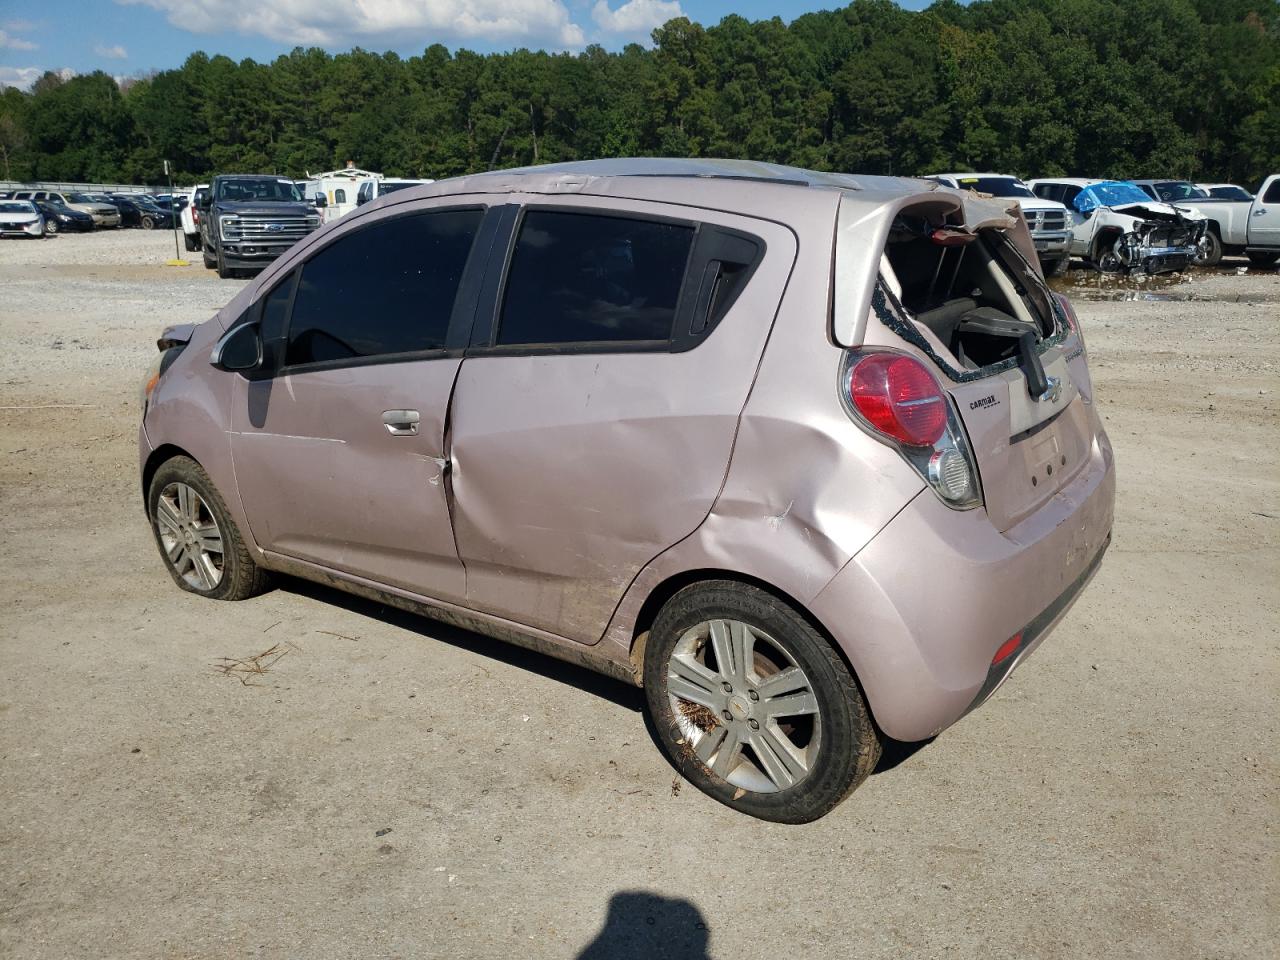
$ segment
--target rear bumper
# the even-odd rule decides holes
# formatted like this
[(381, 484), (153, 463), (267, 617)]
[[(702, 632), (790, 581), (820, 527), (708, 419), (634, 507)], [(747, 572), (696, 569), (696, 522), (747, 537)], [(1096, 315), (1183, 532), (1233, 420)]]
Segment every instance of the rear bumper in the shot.
[[(1109, 540), (1113, 517), (1115, 481), (1111, 448), (1099, 429), (1088, 460), (1071, 482), (1035, 513), (1003, 533), (994, 528), (983, 510), (950, 511), (928, 490), (921, 493), (822, 590), (809, 609), (829, 629), (854, 666), (880, 729), (897, 740), (914, 741), (932, 737), (984, 701), (1020, 662), (1026, 659), (1068, 610), (1093, 573)], [(1020, 631), (1022, 639), (992, 672), (996, 652)]]

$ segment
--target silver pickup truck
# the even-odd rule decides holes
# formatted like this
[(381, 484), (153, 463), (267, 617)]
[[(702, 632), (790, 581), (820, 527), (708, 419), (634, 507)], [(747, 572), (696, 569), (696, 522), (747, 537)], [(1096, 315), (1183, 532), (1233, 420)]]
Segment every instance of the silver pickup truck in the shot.
[(1260, 266), (1272, 266), (1280, 259), (1280, 174), (1272, 174), (1263, 183), (1256, 196), (1250, 200), (1226, 200), (1203, 196), (1203, 191), (1190, 182), (1171, 180), (1145, 180), (1135, 181), (1149, 196), (1184, 209), (1196, 211), (1208, 219), (1207, 229), (1201, 243), (1201, 254), (1196, 259), (1197, 265), (1214, 266), (1226, 255), (1246, 255), (1253, 264)]

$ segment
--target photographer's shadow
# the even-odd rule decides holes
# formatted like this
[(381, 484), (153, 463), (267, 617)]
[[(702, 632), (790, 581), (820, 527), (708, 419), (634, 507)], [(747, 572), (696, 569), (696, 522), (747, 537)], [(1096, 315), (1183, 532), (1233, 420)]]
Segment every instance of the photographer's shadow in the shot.
[(697, 907), (686, 899), (665, 897), (644, 891), (628, 891), (615, 894), (611, 899), (603, 927), (592, 942), (577, 955), (577, 960), (709, 960), (708, 947), (709, 933), (705, 919)]

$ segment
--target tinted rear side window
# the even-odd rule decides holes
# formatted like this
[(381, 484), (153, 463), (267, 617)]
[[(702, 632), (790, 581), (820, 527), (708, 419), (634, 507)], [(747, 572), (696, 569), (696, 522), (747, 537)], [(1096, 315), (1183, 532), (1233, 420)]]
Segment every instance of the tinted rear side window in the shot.
[(695, 232), (693, 226), (630, 218), (569, 212), (529, 210), (524, 217), (508, 277), (497, 339), (499, 345), (665, 341), (671, 337), (678, 298)]
[(443, 348), (459, 283), (482, 216), (479, 209), (418, 214), (386, 221), (349, 233), (306, 262), (295, 298), (285, 362), (291, 365), (422, 351)]
[(1263, 199), (1263, 203), (1275, 203), (1280, 202), (1280, 178), (1271, 183)]

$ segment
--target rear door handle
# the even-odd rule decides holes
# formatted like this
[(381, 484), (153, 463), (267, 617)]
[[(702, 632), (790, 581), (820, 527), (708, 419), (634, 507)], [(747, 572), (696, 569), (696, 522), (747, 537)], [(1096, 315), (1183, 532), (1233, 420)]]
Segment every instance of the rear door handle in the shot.
[(420, 419), (420, 413), (416, 410), (388, 410), (383, 412), (382, 421), (389, 433), (396, 436), (414, 436), (418, 434)]

